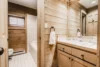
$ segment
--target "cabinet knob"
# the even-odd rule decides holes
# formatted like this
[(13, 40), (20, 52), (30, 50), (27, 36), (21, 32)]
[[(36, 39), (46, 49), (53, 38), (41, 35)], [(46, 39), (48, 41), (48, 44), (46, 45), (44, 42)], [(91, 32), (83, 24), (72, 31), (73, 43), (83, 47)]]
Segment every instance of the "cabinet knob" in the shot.
[(84, 57), (83, 53), (81, 56)]
[(69, 59), (71, 59), (70, 56)]
[(64, 53), (64, 49), (63, 47), (63, 51)]
[(71, 59), (72, 62), (74, 59)]
[(83, 54), (81, 55), (82, 59), (84, 59), (84, 55)]

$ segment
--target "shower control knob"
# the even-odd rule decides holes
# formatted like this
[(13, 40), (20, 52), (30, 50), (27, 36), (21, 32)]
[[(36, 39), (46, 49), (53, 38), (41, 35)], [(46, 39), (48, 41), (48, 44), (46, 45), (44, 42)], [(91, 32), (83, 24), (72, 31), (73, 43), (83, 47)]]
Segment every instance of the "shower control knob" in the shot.
[(4, 50), (1, 46), (0, 48), (0, 54), (1, 56), (4, 52)]

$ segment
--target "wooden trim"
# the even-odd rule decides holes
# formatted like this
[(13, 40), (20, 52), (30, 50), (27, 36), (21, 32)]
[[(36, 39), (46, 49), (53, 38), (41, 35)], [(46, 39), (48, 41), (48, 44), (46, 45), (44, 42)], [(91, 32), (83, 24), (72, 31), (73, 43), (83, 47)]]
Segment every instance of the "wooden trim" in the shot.
[(44, 61), (45, 63), (44, 59), (45, 61), (44, 56), (44, 31), (43, 33), (44, 29), (44, 0), (37, 0), (37, 6), (38, 14), (37, 18), (38, 16), (37, 21), (37, 23), (38, 27), (37, 25), (38, 29), (37, 32), (38, 30), (37, 34), (37, 38), (38, 50), (38, 61), (37, 66), (40, 67), (44, 67), (44, 63), (45, 65)]
[(97, 67), (100, 67), (100, 0), (98, 0), (98, 24), (97, 37), (97, 55), (98, 59), (97, 63)]
[[(5, 49), (5, 54), (6, 55), (5, 58), (6, 58), (5, 61), (6, 61), (6, 67), (9, 67), (9, 65), (8, 62), (10, 61), (8, 60), (8, 49)], [(7, 61), (6, 60), (7, 60)]]
[(95, 6), (88, 9), (87, 10), (87, 11), (91, 11), (98, 8), (98, 5)]
[(8, 28), (7, 24), (8, 26), (7, 20), (8, 22), (8, 0), (4, 0), (0, 1), (0, 37), (2, 41), (3, 39), (3, 43), (1, 45), (0, 43), (0, 47), (4, 47), (2, 48), (6, 49), (4, 54), (1, 56), (0, 57), (0, 67), (8, 67), (8, 45), (7, 41), (8, 35)]
[(26, 13), (27, 13), (37, 16), (37, 10), (35, 9), (30, 8), (20, 5), (14, 3), (8, 2), (9, 12), (11, 10), (15, 11), (18, 10), (22, 12), (23, 10), (25, 14)]
[(26, 28), (20, 27), (10, 27), (7, 29), (14, 30), (24, 30)]
[(12, 15), (8, 15), (8, 17), (13, 17), (25, 19), (25, 17), (23, 17)]
[(0, 58), (0, 67), (1, 67), (1, 56)]
[(27, 53), (28, 52), (28, 48), (27, 39), (27, 15), (25, 13), (25, 31), (26, 41), (26, 45), (25, 52)]

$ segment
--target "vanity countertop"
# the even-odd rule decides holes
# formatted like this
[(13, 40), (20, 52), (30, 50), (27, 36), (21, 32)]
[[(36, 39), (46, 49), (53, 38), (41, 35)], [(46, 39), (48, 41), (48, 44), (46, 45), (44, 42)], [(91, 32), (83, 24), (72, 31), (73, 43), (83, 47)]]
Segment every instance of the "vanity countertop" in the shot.
[(91, 42), (87, 42), (83, 41), (79, 40), (81, 41), (75, 40), (66, 40), (68, 39), (65, 40), (61, 39), (57, 41), (58, 44), (62, 44), (65, 45), (76, 48), (80, 49), (94, 53), (97, 53), (97, 44), (94, 42), (95, 43)]

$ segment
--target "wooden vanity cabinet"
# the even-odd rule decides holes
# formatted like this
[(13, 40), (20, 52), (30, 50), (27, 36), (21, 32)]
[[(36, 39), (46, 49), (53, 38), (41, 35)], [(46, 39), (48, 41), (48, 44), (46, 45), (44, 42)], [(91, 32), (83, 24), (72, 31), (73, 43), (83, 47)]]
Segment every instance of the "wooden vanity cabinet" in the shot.
[[(58, 67), (96, 67), (96, 66), (83, 60), (82, 59), (85, 59), (83, 58), (82, 58), (82, 54), (83, 55), (87, 57), (86, 53), (87, 54), (88, 54), (89, 57), (91, 55), (91, 60), (92, 61), (93, 60), (95, 61), (96, 55), (93, 55), (92, 54), (76, 49), (75, 49), (71, 47), (59, 44), (57, 45), (58, 57)], [(89, 60), (90, 62), (90, 59), (88, 58), (86, 59), (85, 57), (86, 60)], [(65, 50), (66, 46), (68, 49)], [(93, 62), (95, 63), (97, 62)], [(67, 51), (69, 52), (66, 52)], [(95, 59), (93, 59), (93, 58), (94, 58)]]
[(61, 51), (58, 51), (58, 67), (96, 67), (94, 66), (89, 64), (83, 61), (73, 57)]
[(67, 55), (61, 51), (58, 51), (58, 59), (59, 57), (58, 62), (59, 65), (57, 66), (62, 67), (71, 67), (71, 57)]

